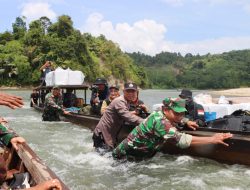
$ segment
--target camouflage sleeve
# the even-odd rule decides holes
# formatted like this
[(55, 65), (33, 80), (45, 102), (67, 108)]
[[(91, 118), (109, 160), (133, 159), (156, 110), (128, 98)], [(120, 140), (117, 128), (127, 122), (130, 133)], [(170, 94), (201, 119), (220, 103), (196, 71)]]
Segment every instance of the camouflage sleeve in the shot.
[[(152, 122), (152, 120), (150, 125), (154, 125), (154, 130), (157, 135), (162, 137), (167, 140), (167, 139), (171, 139), (176, 138), (175, 133), (176, 135), (177, 130), (170, 122), (170, 121), (164, 118), (161, 112), (155, 112), (155, 115), (154, 113), (149, 117), (155, 122)], [(176, 142), (178, 142), (178, 139), (176, 139)]]
[(163, 136), (164, 140), (165, 140), (172, 143), (181, 148), (186, 148), (190, 146), (192, 140), (192, 136), (184, 133), (179, 132), (168, 120), (162, 119), (161, 120), (157, 119), (156, 118), (157, 123), (155, 125), (155, 131), (159, 136)]
[(52, 97), (48, 97), (47, 100), (47, 106), (50, 106), (59, 110), (62, 110), (62, 105), (61, 107), (62, 104), (57, 105), (53, 99)]
[(178, 143), (177, 144), (178, 147), (184, 149), (184, 148), (188, 148), (190, 146), (192, 139), (192, 135), (187, 134), (183, 133), (180, 134), (182, 134), (180, 139)]
[(182, 117), (181, 124), (187, 124), (187, 123), (189, 120), (189, 118), (185, 117), (183, 119)]
[(164, 139), (167, 141), (171, 141), (173, 143), (178, 147), (183, 149), (189, 147), (191, 143), (192, 139), (192, 136), (184, 133), (179, 132), (175, 127), (171, 127), (167, 132), (165, 136), (164, 134)]
[(0, 125), (0, 138), (1, 142), (3, 142), (7, 147), (8, 145), (9, 144), (11, 139), (16, 136), (14, 133), (9, 132), (7, 128), (1, 124)]

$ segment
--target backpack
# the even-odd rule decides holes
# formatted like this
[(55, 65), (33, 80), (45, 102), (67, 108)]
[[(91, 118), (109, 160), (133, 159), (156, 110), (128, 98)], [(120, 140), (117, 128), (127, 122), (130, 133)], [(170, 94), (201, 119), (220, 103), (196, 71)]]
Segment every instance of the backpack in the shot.
[(246, 132), (250, 132), (250, 112), (248, 111), (238, 110), (229, 115), (227, 115), (222, 118), (217, 119), (209, 122), (207, 122), (207, 127), (209, 128), (225, 130), (232, 131)]

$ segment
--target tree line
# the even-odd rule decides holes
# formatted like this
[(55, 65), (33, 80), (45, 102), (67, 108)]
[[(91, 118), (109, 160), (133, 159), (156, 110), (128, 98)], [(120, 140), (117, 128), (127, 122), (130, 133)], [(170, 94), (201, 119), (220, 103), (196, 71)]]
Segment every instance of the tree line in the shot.
[(150, 83), (153, 88), (184, 88), (207, 89), (219, 89), (243, 87), (250, 87), (250, 50), (240, 50), (238, 51), (234, 51), (218, 54), (213, 55), (209, 54), (201, 56), (199, 55), (193, 55), (189, 53), (183, 56), (179, 53), (175, 53), (163, 52), (153, 56), (146, 55), (141, 53), (132, 53), (128, 54), (135, 62), (138, 66), (143, 66), (149, 79)]
[(48, 60), (53, 62), (57, 66), (65, 68), (69, 68), (82, 71), (86, 76), (85, 80), (88, 82), (92, 82), (98, 77), (102, 77), (113, 81), (117, 80), (124, 81), (133, 81), (143, 87), (147, 87), (149, 84), (146, 74), (143, 67), (136, 65), (130, 57), (126, 54), (114, 43), (103, 36), (95, 37), (88, 33), (82, 33), (73, 27), (73, 22), (70, 17), (71, 16), (63, 15), (58, 17), (56, 22), (52, 23), (49, 18), (45, 17), (32, 21), (27, 28), (27, 26), (25, 17), (17, 17), (15, 21), (12, 25), (12, 31), (6, 31), (0, 34), (0, 69), (1, 85), (35, 85), (39, 84), (40, 73), (39, 68)]
[(58, 16), (57, 22), (52, 23), (49, 18), (45, 17), (33, 21), (27, 26), (25, 17), (17, 17), (15, 21), (12, 25), (12, 31), (6, 31), (0, 34), (0, 85), (38, 85), (40, 76), (39, 68), (48, 60), (53, 62), (57, 66), (82, 71), (86, 76), (85, 80), (91, 83), (98, 77), (103, 77), (111, 81), (133, 81), (143, 88), (184, 88), (209, 89), (216, 89), (242, 87), (250, 86), (250, 50), (233, 51), (225, 53), (213, 55), (209, 54), (201, 56), (188, 53), (184, 56), (179, 53), (162, 52), (154, 56), (150, 56), (139, 52), (131, 53), (122, 52), (117, 44), (107, 39), (102, 35), (95, 37), (88, 33), (82, 33), (73, 27), (73, 22), (70, 16), (66, 15)]

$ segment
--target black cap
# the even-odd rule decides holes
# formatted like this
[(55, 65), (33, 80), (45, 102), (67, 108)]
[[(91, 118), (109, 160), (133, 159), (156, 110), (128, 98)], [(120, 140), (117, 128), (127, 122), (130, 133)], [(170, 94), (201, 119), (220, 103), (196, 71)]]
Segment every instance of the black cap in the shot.
[(107, 85), (105, 84), (107, 84), (107, 80), (103, 78), (97, 78), (94, 83), (94, 85), (103, 84)]
[(187, 89), (183, 89), (180, 94), (179, 97), (184, 99), (187, 98), (192, 98), (192, 92), (191, 91)]
[(125, 83), (124, 88), (124, 90), (132, 89), (133, 90), (137, 90), (137, 85), (135, 83), (129, 82), (127, 83)]

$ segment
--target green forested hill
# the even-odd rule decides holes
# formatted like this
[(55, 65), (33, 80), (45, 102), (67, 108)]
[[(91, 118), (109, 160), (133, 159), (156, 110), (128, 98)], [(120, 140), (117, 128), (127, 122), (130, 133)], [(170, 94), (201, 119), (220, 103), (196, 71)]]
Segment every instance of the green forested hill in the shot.
[(79, 30), (74, 29), (72, 20), (68, 15), (63, 15), (58, 18), (57, 22), (53, 23), (46, 17), (42, 17), (38, 20), (31, 22), (27, 28), (25, 18), (17, 17), (15, 22), (12, 25), (13, 31), (7, 31), (3, 33), (0, 33), (0, 85), (35, 85), (39, 83), (40, 72), (39, 68), (48, 60), (52, 61), (56, 66), (69, 67), (74, 70), (82, 70), (86, 77), (85, 80), (92, 83), (97, 77), (104, 77), (113, 81), (117, 79), (123, 81), (131, 80), (143, 87), (148, 86), (148, 80), (144, 70), (141, 66), (137, 66), (129, 56), (121, 51), (117, 45), (111, 41), (107, 40), (104, 36), (94, 37), (87, 33), (82, 34)]
[(69, 67), (74, 70), (81, 70), (85, 74), (87, 82), (92, 82), (98, 77), (104, 77), (113, 82), (116, 80), (125, 81), (132, 80), (142, 87), (165, 88), (186, 88), (209, 89), (229, 88), (250, 86), (250, 50), (234, 51), (226, 53), (214, 55), (207, 54), (203, 56), (197, 55), (187, 54), (183, 56), (179, 53), (175, 53), (163, 52), (152, 57), (141, 53), (127, 53), (122, 52), (118, 45), (111, 41), (106, 39), (105, 36), (94, 37), (87, 33), (82, 33), (73, 27), (73, 23), (70, 17), (62, 14), (54, 24), (47, 17), (43, 17), (30, 23), (27, 28), (25, 18), (17, 17), (15, 22), (12, 25), (12, 31), (7, 31), (0, 34), (0, 85), (35, 85), (39, 84), (40, 73), (39, 68), (48, 60), (52, 61), (56, 66), (60, 66), (65, 68)]
[(140, 66), (144, 66), (150, 82), (154, 88), (184, 88), (211, 89), (229, 88), (244, 87), (250, 86), (250, 50), (242, 50), (240, 51), (233, 51), (226, 53), (221, 54), (213, 55), (208, 54), (203, 56), (197, 55), (187, 54), (184, 56), (180, 55), (182, 54), (163, 52), (153, 57), (139, 53), (133, 53), (128, 55), (133, 58), (136, 64)]

